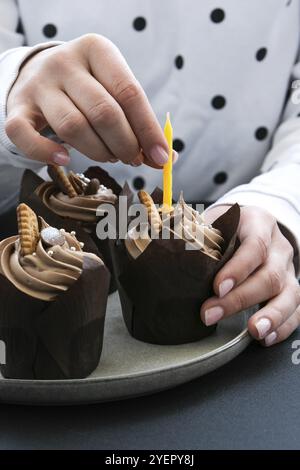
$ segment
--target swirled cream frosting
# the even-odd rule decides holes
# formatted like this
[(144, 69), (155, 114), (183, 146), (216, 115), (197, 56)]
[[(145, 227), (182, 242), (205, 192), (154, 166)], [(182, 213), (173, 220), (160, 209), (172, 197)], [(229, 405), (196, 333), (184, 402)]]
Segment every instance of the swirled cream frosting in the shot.
[(86, 194), (79, 194), (76, 196), (71, 198), (66, 194), (59, 190), (55, 184), (51, 182), (45, 182), (37, 188), (36, 192), (46, 206), (55, 213), (65, 218), (71, 218), (78, 221), (89, 224), (97, 223), (97, 216), (101, 216), (102, 213), (100, 205), (106, 203), (115, 204), (117, 200), (117, 197), (112, 190), (101, 185), (95, 194), (88, 195)]
[[(159, 233), (153, 233), (150, 228), (154, 226), (150, 219), (147, 224), (132, 228), (128, 232), (125, 241), (126, 248), (130, 255), (135, 259), (142, 254), (149, 245), (153, 238), (163, 238), (167, 239), (174, 238), (185, 240), (187, 249), (195, 250), (199, 250), (208, 256), (216, 260), (220, 259), (222, 255), (222, 245), (224, 241), (221, 232), (210, 225), (205, 224), (202, 215), (185, 203), (182, 194), (179, 201), (172, 211), (167, 214), (162, 213), (162, 225)], [(148, 213), (151, 214), (151, 209)]]
[[(82, 272), (84, 258), (88, 257), (102, 264), (102, 260), (92, 253), (87, 253), (82, 251), (82, 245), (76, 238), (75, 233), (69, 233), (62, 230), (60, 232), (52, 228), (41, 219), (41, 230), (40, 237), (35, 252), (28, 255), (21, 255), (19, 236), (14, 236), (5, 240), (0, 243), (0, 272), (4, 276), (18, 289), (28, 295), (41, 300), (48, 301), (55, 300), (58, 294), (65, 291), (78, 279)], [(48, 229), (48, 238), (54, 230), (60, 233), (59, 244), (55, 244), (55, 238), (49, 238), (50, 242), (46, 244), (43, 238), (44, 229)]]

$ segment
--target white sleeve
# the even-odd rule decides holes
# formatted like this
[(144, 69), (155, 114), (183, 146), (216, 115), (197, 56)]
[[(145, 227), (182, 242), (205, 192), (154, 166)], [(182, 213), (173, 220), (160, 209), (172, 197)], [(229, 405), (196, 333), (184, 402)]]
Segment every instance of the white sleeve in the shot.
[(44, 164), (27, 159), (13, 144), (8, 137), (5, 131), (6, 111), (7, 98), (10, 90), (18, 75), (20, 68), (25, 60), (33, 54), (48, 47), (60, 44), (60, 42), (50, 42), (37, 45), (34, 47), (25, 47), (25, 39), (23, 35), (16, 32), (19, 19), (19, 14), (17, 4), (14, 0), (1, 0), (0, 3), (0, 165), (7, 164), (18, 167), (29, 167), (33, 169), (39, 169)]
[(300, 80), (300, 62), (293, 67), (292, 84), (292, 92), (285, 109), (281, 123), (275, 133), (272, 147), (267, 155), (262, 167), (260, 174), (249, 183), (237, 187), (232, 190), (219, 199), (214, 205), (231, 204), (236, 202), (243, 206), (255, 205), (265, 209), (272, 213), (277, 220), (289, 230), (294, 237), (299, 249), (300, 247), (300, 118), (298, 114), (300, 111)]

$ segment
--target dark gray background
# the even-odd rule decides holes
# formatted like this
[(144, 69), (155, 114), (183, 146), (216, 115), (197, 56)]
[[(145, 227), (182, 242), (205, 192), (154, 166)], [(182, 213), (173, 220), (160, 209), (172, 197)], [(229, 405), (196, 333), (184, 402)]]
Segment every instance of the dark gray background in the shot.
[(7, 449), (167, 449), (300, 449), (300, 365), (293, 365), (291, 360), (293, 340), (300, 339), (299, 329), (294, 335), (281, 345), (266, 349), (254, 343), (238, 357), (224, 367), (206, 376), (172, 390), (150, 396), (119, 402), (77, 407), (28, 407), (8, 405), (0, 405), (0, 449)]

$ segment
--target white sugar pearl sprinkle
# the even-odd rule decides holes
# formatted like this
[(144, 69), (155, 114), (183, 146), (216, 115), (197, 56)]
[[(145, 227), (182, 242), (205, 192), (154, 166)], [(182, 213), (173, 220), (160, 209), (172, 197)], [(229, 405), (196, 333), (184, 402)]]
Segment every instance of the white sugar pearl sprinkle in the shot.
[(75, 237), (76, 236), (76, 232), (75, 231), (71, 231), (71, 236)]
[(61, 233), (65, 233), (65, 229), (61, 228), (60, 231)]
[(80, 247), (83, 248), (84, 247), (84, 243), (82, 242), (80, 242)]
[(48, 254), (50, 257), (53, 256), (54, 253), (51, 249), (50, 251), (49, 249)]
[(72, 246), (70, 249), (72, 251), (76, 251), (76, 248)]

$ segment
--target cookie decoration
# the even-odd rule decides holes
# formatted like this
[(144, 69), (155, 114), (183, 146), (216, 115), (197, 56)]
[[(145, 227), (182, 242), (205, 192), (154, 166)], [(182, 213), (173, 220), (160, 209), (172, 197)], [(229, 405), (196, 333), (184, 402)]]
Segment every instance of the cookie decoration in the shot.
[(77, 196), (77, 193), (71, 183), (64, 171), (63, 168), (57, 165), (48, 165), (48, 173), (49, 175), (52, 179), (55, 184), (60, 188), (63, 193), (68, 195), (71, 199)]
[(17, 211), (18, 228), (20, 244), (21, 255), (24, 256), (34, 253), (39, 239), (39, 230), (37, 217), (30, 207), (23, 203), (18, 206)]
[(160, 231), (162, 225), (162, 221), (158, 210), (152, 198), (146, 191), (142, 190), (138, 192), (138, 196), (140, 200), (141, 203), (145, 205), (146, 209), (147, 209), (149, 222), (151, 226), (156, 232)]
[(74, 189), (78, 195), (84, 194), (86, 184), (85, 186), (85, 184), (79, 176), (74, 173), (75, 172), (70, 171), (68, 175), (69, 180)]

